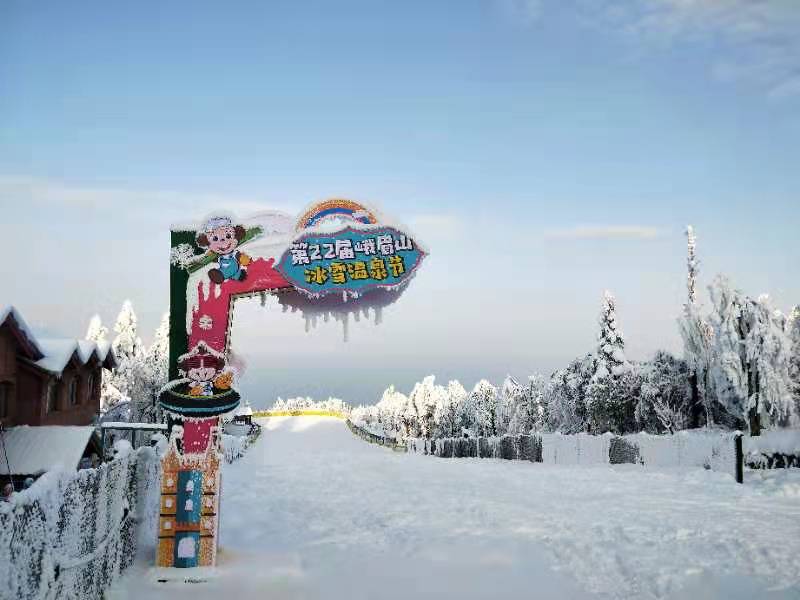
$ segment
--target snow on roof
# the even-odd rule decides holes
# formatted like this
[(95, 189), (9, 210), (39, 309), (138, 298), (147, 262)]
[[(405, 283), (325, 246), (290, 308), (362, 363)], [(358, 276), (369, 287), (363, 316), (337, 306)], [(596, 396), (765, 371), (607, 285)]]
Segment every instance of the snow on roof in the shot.
[[(93, 426), (19, 426), (8, 429), (3, 434), (8, 460), (13, 475), (33, 475), (60, 467), (76, 470), (94, 430)], [(9, 475), (9, 470), (4, 459), (0, 464), (0, 475)]]
[(109, 354), (111, 349), (111, 343), (107, 341), (100, 341), (95, 344), (99, 359), (103, 362), (105, 361)]
[(249, 402), (245, 402), (244, 404), (240, 404), (234, 412), (233, 415), (234, 417), (239, 416), (252, 416), (253, 412)]
[(20, 332), (26, 337), (28, 341), (39, 354), (44, 354), (41, 349), (34, 335), (32, 330), (28, 325), (18, 310), (14, 306), (9, 305), (4, 307), (0, 307), (0, 327), (4, 324), (8, 317), (11, 316)]
[(34, 360), (35, 364), (43, 369), (60, 375), (63, 370), (75, 354), (82, 365), (90, 361), (93, 355), (97, 357), (102, 364), (110, 359), (111, 365), (106, 368), (112, 368), (116, 363), (111, 348), (111, 344), (106, 341), (96, 343), (88, 340), (82, 340), (51, 338), (36, 338), (32, 330), (13, 306), (0, 307), (0, 327), (10, 315), (13, 318), (18, 330), (26, 337), (29, 343), (39, 355), (44, 355), (38, 360)]
[[(78, 351), (79, 346), (77, 341), (68, 339), (48, 339), (38, 340), (45, 356), (41, 360), (36, 361), (36, 365), (48, 371), (59, 374), (63, 371), (73, 356)], [(81, 362), (87, 362), (78, 353)]]
[(35, 362), (37, 366), (53, 373), (60, 374), (69, 363), (73, 356), (77, 356), (80, 363), (85, 364), (91, 360), (92, 356), (96, 356), (103, 364), (110, 355), (110, 344), (106, 342), (96, 343), (92, 341), (52, 338), (38, 340), (40, 347), (45, 357)]

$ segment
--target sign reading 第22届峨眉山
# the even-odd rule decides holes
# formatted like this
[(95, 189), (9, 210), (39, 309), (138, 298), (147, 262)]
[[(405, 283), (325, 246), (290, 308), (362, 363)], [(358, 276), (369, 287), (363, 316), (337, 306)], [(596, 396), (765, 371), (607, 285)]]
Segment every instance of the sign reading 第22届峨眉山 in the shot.
[(421, 262), (425, 254), (408, 235), (392, 227), (383, 226), (362, 230), (349, 227), (333, 233), (308, 233), (297, 238), (281, 258), (277, 268), (293, 286), (313, 295), (323, 295), (333, 292), (352, 292), (360, 295), (374, 288), (392, 288), (406, 283)]

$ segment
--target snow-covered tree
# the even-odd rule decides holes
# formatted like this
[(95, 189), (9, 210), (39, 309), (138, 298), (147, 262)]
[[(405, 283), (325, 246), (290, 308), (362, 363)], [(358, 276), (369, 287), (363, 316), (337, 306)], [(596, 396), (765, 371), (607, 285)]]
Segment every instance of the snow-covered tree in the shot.
[(679, 319), (679, 328), (684, 345), (684, 358), (689, 368), (689, 382), (691, 393), (691, 404), (689, 408), (690, 426), (696, 427), (713, 422), (711, 404), (713, 400), (713, 392), (709, 373), (712, 351), (713, 329), (709, 321), (701, 313), (697, 300), (697, 279), (699, 271), (699, 261), (696, 254), (696, 237), (691, 224), (687, 229), (687, 300), (683, 308), (683, 313)]
[(406, 396), (400, 392), (392, 385), (384, 391), (380, 401), (377, 403), (379, 421), (387, 435), (393, 437), (400, 437), (402, 433), (403, 427), (402, 415), (408, 400)]
[(746, 333), (743, 329), (742, 313), (746, 299), (740, 292), (732, 287), (728, 279), (719, 275), (709, 288), (713, 311), (711, 322), (713, 328), (712, 349), (709, 367), (715, 401), (711, 403), (710, 420), (734, 428), (741, 428), (748, 403), (748, 387), (744, 341)]
[(470, 404), (468, 392), (460, 382), (456, 380), (451, 380), (448, 384), (448, 390), (449, 402), (452, 410), (455, 414), (455, 422), (453, 430), (454, 437), (459, 437), (463, 435), (464, 429), (473, 429), (475, 421), (474, 411), (470, 412)]
[(475, 396), (464, 389), (464, 394), (463, 399), (460, 404), (461, 408), (459, 414), (460, 429), (463, 435), (473, 436), (478, 435), (479, 427), (476, 400)]
[(794, 306), (787, 320), (786, 328), (786, 332), (790, 342), (789, 374), (791, 380), (792, 392), (795, 402), (796, 411), (800, 412), (800, 306)]
[[(101, 372), (100, 411), (103, 412), (127, 398), (112, 383), (113, 374), (110, 370), (103, 368)], [(103, 325), (99, 315), (94, 315), (90, 321), (85, 338), (87, 340), (99, 344), (107, 343), (108, 328)]]
[(418, 435), (425, 438), (429, 438), (433, 437), (435, 430), (435, 424), (434, 415), (436, 406), (435, 383), (435, 377), (432, 375), (424, 378), (422, 382), (416, 383), (409, 397), (409, 403), (412, 403), (417, 421)]
[(96, 343), (101, 342), (103, 343), (107, 341), (106, 337), (108, 333), (108, 328), (103, 325), (100, 315), (96, 314), (91, 318), (86, 334), (85, 339)]
[(524, 390), (522, 385), (514, 378), (509, 375), (505, 379), (500, 387), (498, 396), (497, 421), (497, 428), (499, 434), (509, 433), (509, 429), (518, 407), (523, 401)]
[(437, 400), (434, 417), (436, 424), (438, 437), (459, 437), (461, 433), (460, 413), (463, 401), (466, 396), (466, 392), (463, 387), (458, 381), (452, 380), (447, 387), (437, 394)]
[(609, 376), (619, 376), (629, 367), (624, 352), (625, 343), (623, 333), (618, 327), (616, 312), (616, 301), (614, 297), (609, 291), (605, 291), (603, 297), (603, 303), (599, 319), (600, 331), (598, 335), (598, 339), (594, 379), (599, 381)]
[(137, 370), (135, 379), (134, 406), (134, 420), (148, 422), (160, 422), (161, 416), (158, 407), (158, 395), (160, 390), (168, 381), (169, 339), (169, 313), (165, 313), (156, 331), (152, 345), (145, 351), (143, 356), (137, 364)]
[(687, 304), (692, 305), (696, 304), (697, 296), (696, 290), (697, 286), (697, 279), (699, 271), (699, 261), (696, 254), (696, 237), (692, 226), (688, 225), (686, 229), (687, 243)]
[(624, 432), (634, 408), (633, 401), (626, 392), (630, 381), (625, 381), (623, 385), (619, 385), (623, 376), (631, 369), (624, 352), (624, 337), (618, 326), (616, 314), (616, 300), (610, 292), (606, 291), (603, 297), (603, 302), (599, 320), (600, 329), (593, 375), (587, 390), (587, 409), (591, 430), (596, 433), (608, 431)]
[(636, 408), (636, 419), (641, 429), (653, 433), (671, 433), (688, 427), (691, 399), (688, 374), (689, 370), (688, 364), (666, 352), (658, 351), (652, 361), (640, 366), (640, 371), (642, 378), (641, 391)]
[(478, 430), (477, 433), (482, 436), (494, 436), (498, 434), (497, 423), (498, 395), (497, 390), (491, 383), (486, 380), (480, 380), (469, 395), (476, 410), (476, 422)]
[(733, 426), (741, 426), (742, 421), (747, 422), (751, 435), (759, 435), (762, 427), (773, 425), (784, 426), (796, 422), (798, 414), (796, 403), (792, 397), (791, 362), (791, 339), (787, 332), (787, 318), (771, 308), (768, 296), (753, 300), (732, 287), (725, 277), (718, 277), (710, 288), (714, 306), (714, 350), (712, 368), (717, 399), (721, 408), (731, 416)]
[(796, 423), (797, 415), (796, 407), (792, 394), (792, 383), (790, 375), (791, 341), (786, 331), (786, 317), (781, 313), (772, 309), (768, 295), (762, 295), (758, 300), (746, 299), (742, 313), (745, 354), (745, 366), (748, 383), (748, 392), (747, 415), (752, 435), (758, 435), (762, 427), (768, 427), (772, 425), (785, 426)]
[(405, 438), (410, 437), (420, 437), (420, 430), (419, 416), (417, 412), (416, 402), (414, 401), (412, 389), (412, 393), (407, 398), (400, 412), (401, 436)]
[(507, 381), (503, 387), (503, 395), (511, 400), (513, 408), (507, 428), (508, 433), (515, 434), (528, 434), (532, 431), (541, 431), (544, 427), (546, 416), (546, 385), (544, 379), (538, 375), (530, 376), (527, 387), (520, 385), (515, 380)]
[(117, 367), (113, 372), (110, 383), (124, 396), (130, 398), (136, 389), (139, 366), (144, 354), (141, 340), (137, 333), (137, 319), (130, 300), (125, 300), (114, 327), (114, 331), (117, 335), (112, 343), (112, 349), (117, 361)]
[(574, 360), (564, 369), (556, 371), (551, 377), (544, 391), (547, 409), (546, 416), (546, 422), (549, 430), (564, 433), (574, 433), (586, 430), (588, 422), (587, 406), (586, 401), (587, 391), (595, 371), (595, 358), (591, 353), (583, 357)]

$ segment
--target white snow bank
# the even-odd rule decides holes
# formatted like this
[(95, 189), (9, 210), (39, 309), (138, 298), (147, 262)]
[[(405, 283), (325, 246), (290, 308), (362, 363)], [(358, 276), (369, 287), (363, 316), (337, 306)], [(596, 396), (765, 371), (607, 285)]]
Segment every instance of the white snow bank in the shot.
[(710, 430), (694, 430), (690, 431), (681, 431), (671, 435), (656, 435), (641, 433), (623, 436), (627, 440), (632, 441), (639, 447), (639, 458), (645, 466), (665, 468), (690, 467), (699, 467), (729, 474), (735, 476), (736, 470), (735, 438), (738, 432), (722, 432)]
[(760, 436), (745, 436), (743, 442), (745, 454), (764, 454), (768, 455), (777, 454), (800, 455), (800, 430), (796, 429), (784, 429), (782, 430), (771, 430), (763, 432)]

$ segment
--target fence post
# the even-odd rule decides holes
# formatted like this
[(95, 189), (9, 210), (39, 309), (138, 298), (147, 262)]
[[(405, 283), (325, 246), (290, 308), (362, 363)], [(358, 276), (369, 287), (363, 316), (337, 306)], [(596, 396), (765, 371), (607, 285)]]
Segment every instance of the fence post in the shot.
[(735, 474), (737, 483), (743, 484), (743, 468), (744, 464), (743, 447), (743, 437), (742, 433), (737, 433), (734, 438), (735, 444), (736, 473)]

